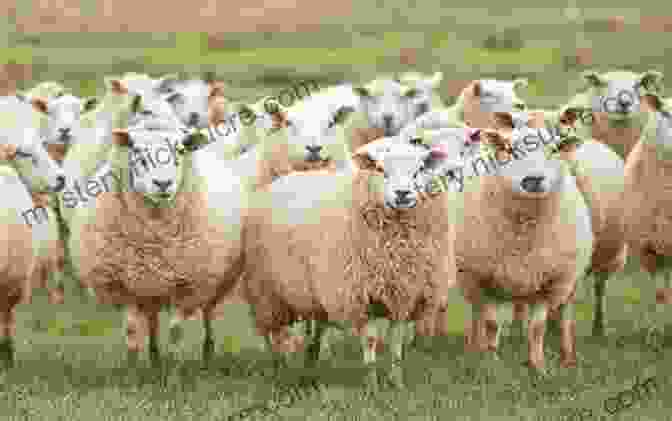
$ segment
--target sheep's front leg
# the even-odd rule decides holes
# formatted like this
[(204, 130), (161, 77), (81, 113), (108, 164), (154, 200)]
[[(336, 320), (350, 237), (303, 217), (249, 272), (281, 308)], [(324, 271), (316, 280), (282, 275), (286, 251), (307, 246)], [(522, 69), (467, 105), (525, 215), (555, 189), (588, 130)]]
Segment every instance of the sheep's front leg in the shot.
[(670, 271), (672, 268), (672, 257), (662, 256), (645, 252), (640, 254), (640, 260), (643, 268), (648, 274), (650, 278), (650, 284), (655, 290), (655, 295), (650, 289), (648, 293), (642, 293), (641, 304), (643, 311), (643, 316), (644, 326), (647, 333), (647, 341), (649, 341), (659, 328), (658, 323), (664, 313), (666, 305), (672, 302), (672, 280)]
[(175, 313), (169, 323), (169, 334), (171, 345), (178, 345), (182, 341), (184, 337), (184, 333), (183, 322), (188, 319), (190, 315), (186, 313), (184, 309), (177, 307)]
[(524, 337), (525, 329), (529, 316), (528, 308), (527, 304), (519, 303), (514, 303), (513, 308), (512, 335), (512, 339), (519, 340)]
[(543, 372), (545, 363), (544, 358), (544, 340), (545, 328), (548, 311), (547, 307), (545, 303), (536, 303), (530, 305), (531, 319), (529, 323), (528, 334), (528, 355), (529, 359), (528, 363), (530, 367), (540, 372)]
[(158, 311), (147, 311), (142, 314), (146, 317), (148, 323), (149, 345), (149, 355), (151, 363), (156, 367), (160, 362), (160, 355), (158, 342), (159, 326), (159, 318)]
[(4, 363), (8, 368), (13, 366), (14, 360), (14, 342), (13, 340), (15, 332), (15, 312), (14, 307), (12, 304), (10, 307), (0, 311), (0, 357)]
[(406, 336), (407, 322), (404, 321), (392, 320), (388, 329), (387, 339), (390, 346), (393, 358), (392, 366), (388, 378), (389, 382), (395, 387), (400, 388), (404, 388), (403, 375), (403, 369), (402, 364), (404, 357), (404, 348)]
[(146, 337), (148, 332), (148, 326), (149, 324), (146, 316), (137, 305), (129, 305), (127, 309), (127, 321), (126, 332), (127, 338), (128, 358), (129, 364), (134, 365), (136, 364), (139, 358), (139, 354), (144, 350)]
[(672, 273), (670, 272), (672, 269), (672, 256), (661, 256), (657, 256), (656, 267), (657, 271), (660, 275), (659, 277), (662, 282), (656, 284), (656, 302), (659, 304), (672, 304)]
[(606, 290), (607, 280), (610, 274), (607, 272), (594, 272), (594, 283), (595, 305), (595, 309), (592, 332), (592, 336), (600, 337), (605, 335), (605, 323), (606, 299)]
[(368, 388), (376, 388), (378, 384), (377, 374), (373, 365), (376, 364), (377, 350), (380, 346), (381, 339), (380, 338), (375, 320), (371, 320), (359, 326), (355, 325), (355, 334), (360, 337), (363, 353), (363, 362), (368, 371), (366, 381)]
[(561, 348), (561, 354), (560, 363), (562, 367), (575, 367), (577, 362), (576, 351), (576, 332), (575, 309), (573, 300), (568, 301), (570, 302), (561, 305), (558, 311), (560, 320)]
[(210, 361), (214, 352), (214, 335), (212, 326), (212, 322), (214, 306), (208, 306), (204, 308), (203, 307), (202, 316), (204, 331), (204, 339), (202, 353), (202, 358), (205, 363)]

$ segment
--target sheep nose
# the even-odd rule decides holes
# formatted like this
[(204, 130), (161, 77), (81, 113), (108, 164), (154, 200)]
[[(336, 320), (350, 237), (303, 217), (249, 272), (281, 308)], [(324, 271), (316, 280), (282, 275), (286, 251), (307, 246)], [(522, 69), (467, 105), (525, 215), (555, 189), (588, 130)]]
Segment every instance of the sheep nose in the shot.
[(153, 183), (163, 192), (164, 192), (170, 187), (173, 182), (172, 180), (168, 180), (160, 181), (162, 180), (153, 179)]
[(199, 120), (199, 116), (198, 113), (194, 112), (191, 112), (189, 115), (189, 125), (191, 126), (195, 126), (197, 125)]
[(66, 135), (69, 134), (70, 130), (71, 130), (70, 127), (63, 127), (59, 128), (59, 132), (60, 131), (62, 135)]
[(322, 146), (320, 145), (306, 145), (307, 154), (306, 155), (306, 160), (311, 161), (315, 161), (320, 159), (320, 151), (322, 150)]
[(397, 195), (397, 199), (400, 201), (405, 201), (409, 199), (408, 197), (411, 193), (411, 191), (406, 189), (398, 189), (400, 190), (395, 190), (395, 194)]
[(527, 176), (521, 181), (521, 185), (524, 190), (531, 193), (538, 192), (543, 192), (543, 183), (546, 177), (542, 176)]
[(392, 116), (394, 115), (386, 114), (382, 116), (383, 122), (386, 129), (390, 129), (392, 126), (394, 117)]
[(64, 189), (66, 183), (66, 179), (64, 175), (58, 175), (56, 178), (57, 186), (52, 190), (57, 193)]

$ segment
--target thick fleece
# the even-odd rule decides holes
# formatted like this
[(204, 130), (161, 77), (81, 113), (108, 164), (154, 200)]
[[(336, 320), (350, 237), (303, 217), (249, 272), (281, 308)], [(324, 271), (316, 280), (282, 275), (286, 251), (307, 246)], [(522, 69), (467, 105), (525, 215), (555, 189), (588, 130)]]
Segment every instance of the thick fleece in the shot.
[[(668, 275), (672, 253), (672, 242), (669, 234), (672, 226), (672, 201), (669, 194), (672, 183), (672, 128), (671, 118), (668, 112), (653, 113), (640, 139), (629, 156), (625, 168), (625, 191), (623, 203), (625, 215), (626, 237), (631, 255), (639, 257), (641, 267), (653, 278), (654, 285), (658, 288), (656, 293), (657, 303), (668, 304), (672, 302), (672, 286)], [(643, 297), (643, 302), (652, 303), (652, 297)]]
[[(537, 368), (543, 368), (543, 331), (547, 312), (567, 304), (575, 292), (577, 280), (582, 278), (589, 266), (593, 248), (593, 238), (588, 208), (567, 167), (557, 162), (552, 164), (538, 157), (512, 161), (508, 164), (507, 175), (485, 175), (481, 177), (466, 178), (463, 207), (458, 218), (463, 218), (463, 222), (456, 225), (456, 250), (458, 269), (458, 281), (468, 301), (487, 316), (488, 310), (504, 303), (531, 304), (535, 309), (528, 333), (530, 364)], [(513, 181), (528, 175), (536, 175), (543, 166), (559, 170), (553, 189), (539, 196), (517, 192)], [(499, 331), (495, 320), (475, 314), (477, 326), (471, 334), (482, 335), (483, 322), (487, 327), (488, 349), (496, 349)], [(562, 344), (563, 364), (570, 365), (576, 362), (572, 326), (566, 326)], [(529, 159), (537, 159), (540, 169), (529, 163)], [(482, 346), (478, 338), (471, 342)], [(530, 164), (530, 172), (524, 168)]]
[[(352, 323), (357, 333), (366, 339), (362, 331), (369, 318), (366, 311), (371, 303), (383, 304), (388, 318), (394, 321), (421, 320), (446, 306), (448, 290), (454, 285), (455, 269), (453, 257), (453, 228), (447, 215), (451, 210), (451, 201), (446, 197), (420, 201), (415, 208), (408, 210), (392, 210), (384, 205), (382, 175), (369, 170), (363, 170), (354, 175), (332, 175), (308, 173), (291, 174), (272, 183), (267, 191), (256, 194), (246, 227), (245, 240), (246, 259), (245, 298), (254, 308), (256, 326), (259, 334), (282, 337), (283, 329), (300, 319)], [(376, 341), (370, 338), (365, 347), (365, 361)]]
[[(240, 182), (233, 172), (204, 185), (204, 177), (197, 177), (192, 154), (186, 150), (181, 158), (181, 182), (174, 198), (168, 206), (154, 207), (147, 204), (146, 194), (131, 191), (129, 177), (129, 147), (114, 145), (110, 153), (111, 166), (117, 180), (114, 191), (101, 194), (93, 207), (79, 207), (72, 223), (71, 247), (73, 259), (80, 278), (85, 285), (94, 289), (99, 301), (127, 305), (130, 319), (145, 316), (153, 326), (160, 305), (175, 305), (186, 314), (192, 314), (197, 308), (203, 308), (209, 325), (210, 313), (216, 302), (230, 291), (240, 274), (242, 254), (241, 232), (245, 196), (241, 192)], [(143, 335), (136, 327), (129, 335), (129, 351), (138, 351), (144, 348)], [(150, 330), (150, 350), (155, 337), (156, 332)], [(206, 339), (211, 337), (211, 328), (206, 328)], [(141, 333), (139, 339), (132, 337), (137, 333)]]

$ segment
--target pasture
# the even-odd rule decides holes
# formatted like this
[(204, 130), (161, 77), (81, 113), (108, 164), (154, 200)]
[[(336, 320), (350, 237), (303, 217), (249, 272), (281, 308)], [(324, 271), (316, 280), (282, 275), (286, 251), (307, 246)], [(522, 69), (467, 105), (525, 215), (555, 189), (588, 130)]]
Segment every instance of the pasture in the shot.
[[(246, 305), (228, 305), (215, 323), (216, 355), (206, 368), (200, 361), (202, 330), (200, 321), (185, 322), (186, 337), (181, 349), (172, 349), (168, 340), (168, 310), (161, 315), (161, 367), (153, 368), (144, 359), (137, 368), (127, 365), (123, 313), (114, 307), (97, 305), (69, 282), (70, 289), (64, 305), (48, 305), (45, 293), (36, 290), (32, 304), (17, 307), (16, 366), (0, 373), (0, 418), (10, 420), (228, 420), (241, 410), (260, 404), (276, 408), (237, 419), (395, 420), (671, 420), (669, 394), (672, 369), (672, 336), (667, 331), (647, 338), (642, 326), (641, 296), (655, 291), (632, 261), (625, 272), (607, 284), (607, 338), (590, 337), (593, 298), (589, 288), (581, 289), (577, 309), (577, 368), (563, 370), (558, 367), (558, 338), (548, 335), (545, 350), (550, 376), (538, 379), (522, 365), (527, 352), (525, 341), (504, 333), (497, 362), (464, 352), (463, 321), (471, 312), (456, 290), (449, 316), (452, 336), (423, 340), (417, 349), (409, 349), (404, 365), (406, 389), (400, 390), (383, 386), (374, 394), (362, 388), (364, 372), (357, 340), (345, 334), (330, 338), (333, 356), (323, 355), (317, 369), (302, 369), (300, 358), (282, 371), (280, 379), (272, 378), (270, 355), (262, 350), (263, 340), (254, 333)], [(273, 31), (226, 32), (227, 22), (236, 20), (236, 8), (218, 9), (217, 36), (203, 32), (150, 33), (130, 24), (127, 33), (82, 33), (20, 32), (19, 17), (2, 22), (0, 64), (10, 64), (17, 89), (30, 88), (40, 81), (57, 80), (84, 96), (103, 95), (103, 77), (130, 71), (153, 74), (180, 72), (196, 75), (211, 71), (231, 86), (226, 96), (251, 102), (263, 95), (272, 95), (300, 80), (314, 80), (324, 86), (339, 81), (367, 81), (382, 72), (410, 70), (444, 72), (441, 94), (449, 104), (470, 79), (528, 77), (531, 86), (522, 95), (531, 108), (555, 106), (565, 102), (580, 86), (579, 72), (586, 69), (656, 69), (672, 78), (672, 55), (665, 54), (670, 25), (653, 24), (669, 13), (672, 23), (672, 5), (652, 3), (605, 2), (583, 10), (582, 22), (568, 22), (562, 4), (544, 8), (528, 0), (499, 5), (482, 2), (453, 1), (448, 8), (433, 0), (420, 3), (395, 0), (382, 5), (375, 1), (352, 5), (351, 15), (326, 17), (310, 27), (311, 34)], [(657, 390), (612, 416), (604, 409), (604, 401), (632, 388), (636, 381), (656, 376)], [(576, 63), (577, 45), (592, 52), (587, 63)], [(289, 404), (282, 387), (299, 391), (300, 398)], [(660, 327), (672, 321), (671, 311), (657, 315)], [(295, 386), (308, 376), (317, 382), (318, 388)], [(91, 16), (97, 16), (92, 0), (81, 1)], [(615, 24), (608, 18), (623, 15), (623, 25)], [(26, 4), (15, 15), (30, 15)], [(594, 417), (578, 414), (588, 407)], [(285, 11), (279, 19), (290, 19), (293, 15)]]

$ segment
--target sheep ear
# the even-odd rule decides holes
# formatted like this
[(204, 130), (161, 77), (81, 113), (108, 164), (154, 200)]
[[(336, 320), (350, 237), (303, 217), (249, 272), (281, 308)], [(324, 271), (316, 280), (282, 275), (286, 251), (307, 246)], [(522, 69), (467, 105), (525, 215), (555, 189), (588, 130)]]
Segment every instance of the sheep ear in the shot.
[(481, 82), (480, 80), (477, 80), (473, 82), (472, 87), (472, 92), (475, 97), (480, 97), (482, 93), (482, 89)]
[(37, 97), (30, 99), (30, 102), (33, 108), (34, 109), (39, 112), (42, 113), (46, 114), (48, 110), (48, 105), (46, 100), (42, 98), (38, 97)]
[(0, 161), (10, 161), (12, 160), (16, 157), (17, 153), (17, 147), (11, 144), (0, 144)]
[(96, 107), (99, 103), (100, 102), (98, 98), (96, 97), (90, 97), (86, 99), (85, 100), (82, 106), (82, 112), (86, 112), (90, 111)]
[(516, 78), (513, 82), (513, 86), (514, 90), (516, 90), (522, 88), (527, 88), (529, 84), (528, 81), (528, 79), (524, 78)]
[(209, 98), (211, 99), (215, 97), (224, 97), (225, 95), (225, 88), (223, 84), (216, 82), (215, 83), (211, 83)]
[(353, 87), (353, 92), (360, 97), (365, 98), (367, 98), (371, 96), (369, 91), (368, 89), (364, 87), (359, 86), (357, 87)]
[(174, 102), (175, 101), (183, 95), (179, 92), (175, 91), (174, 92), (168, 93), (164, 98), (164, 100), (170, 103)]
[(155, 87), (156, 91), (164, 93), (169, 93), (173, 91), (176, 85), (179, 81), (179, 75), (175, 74), (169, 74), (163, 76), (156, 82)]
[(415, 98), (420, 95), (421, 91), (420, 90), (415, 88), (410, 87), (405, 90), (404, 95), (407, 98)]
[(344, 124), (348, 119), (355, 111), (355, 108), (350, 106), (341, 106), (336, 112), (334, 116), (334, 120), (336, 124)]
[(116, 94), (124, 94), (128, 93), (128, 91), (121, 79), (111, 78), (105, 78), (105, 84), (108, 90), (113, 93)]
[(661, 89), (661, 84), (663, 77), (663, 73), (656, 71), (650, 70), (643, 73), (639, 76), (639, 85), (649, 92), (659, 92)]
[(443, 79), (443, 73), (439, 71), (440, 72), (435, 72), (431, 79), (430, 80), (430, 85), (435, 88), (439, 86)]
[(124, 147), (132, 147), (132, 140), (129, 133), (127, 129), (113, 129), (112, 134), (113, 140), (116, 145)]
[(390, 141), (389, 138), (379, 138), (358, 148), (352, 155), (352, 160), (356, 167), (361, 170), (382, 171), (380, 161)]
[(503, 144), (505, 141), (503, 137), (496, 131), (492, 130), (482, 130), (480, 133), (480, 139), (486, 144), (495, 146)]
[(598, 72), (592, 71), (587, 71), (582, 73), (582, 77), (590, 86), (599, 87), (604, 86), (608, 83), (604, 79)]

